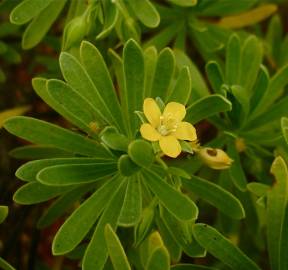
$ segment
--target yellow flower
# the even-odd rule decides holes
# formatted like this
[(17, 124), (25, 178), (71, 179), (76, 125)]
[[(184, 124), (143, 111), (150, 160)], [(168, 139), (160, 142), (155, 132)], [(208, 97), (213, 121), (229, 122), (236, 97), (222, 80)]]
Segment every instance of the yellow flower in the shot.
[(202, 147), (197, 153), (200, 157), (203, 162), (208, 166), (213, 169), (220, 170), (226, 169), (230, 167), (233, 161), (222, 149), (217, 149), (206, 147)]
[(154, 99), (150, 98), (146, 98), (144, 101), (143, 110), (146, 117), (149, 123), (143, 123), (140, 129), (140, 132), (143, 138), (152, 142), (159, 141), (159, 145), (164, 154), (170, 157), (176, 158), (181, 152), (181, 146), (178, 140), (196, 141), (197, 137), (196, 130), (193, 125), (187, 122), (182, 122), (186, 114), (185, 106), (181, 104), (176, 102), (172, 102), (168, 103), (164, 109), (163, 114), (161, 113), (160, 109)]

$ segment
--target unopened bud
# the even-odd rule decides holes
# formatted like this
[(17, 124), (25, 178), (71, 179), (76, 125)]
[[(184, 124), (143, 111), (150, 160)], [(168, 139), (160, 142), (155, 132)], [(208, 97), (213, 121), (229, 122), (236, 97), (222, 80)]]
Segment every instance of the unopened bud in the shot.
[(217, 149), (206, 147), (202, 147), (197, 153), (203, 162), (204, 163), (211, 168), (217, 170), (221, 170), (226, 169), (230, 167), (233, 161), (222, 149)]
[(74, 45), (82, 40), (86, 34), (87, 30), (87, 25), (88, 27), (86, 20), (86, 16), (78, 16), (80, 17), (76, 17), (69, 22), (65, 28), (63, 44), (64, 49), (68, 49)]

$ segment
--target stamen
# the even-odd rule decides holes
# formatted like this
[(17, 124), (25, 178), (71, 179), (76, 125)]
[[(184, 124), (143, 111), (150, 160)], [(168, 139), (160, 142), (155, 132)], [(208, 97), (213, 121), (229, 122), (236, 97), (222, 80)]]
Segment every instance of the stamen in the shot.
[(173, 118), (172, 114), (169, 114), (165, 117), (161, 115), (160, 118), (160, 124), (158, 128), (157, 129), (160, 134), (164, 136), (169, 135), (171, 133), (176, 131), (178, 126), (178, 121), (174, 118)]

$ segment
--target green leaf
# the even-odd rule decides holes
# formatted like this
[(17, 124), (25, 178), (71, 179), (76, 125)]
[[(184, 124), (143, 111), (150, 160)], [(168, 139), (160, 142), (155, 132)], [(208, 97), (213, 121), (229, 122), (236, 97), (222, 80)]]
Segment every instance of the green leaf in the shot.
[(196, 21), (194, 21), (189, 24), (190, 28), (190, 36), (195, 40), (198, 50), (199, 50), (203, 53), (201, 54), (207, 55), (206, 58), (208, 58), (208, 55), (215, 52), (220, 50), (225, 46), (226, 40), (225, 35), (226, 29), (217, 27), (212, 24), (208, 24), (204, 25), (200, 22)]
[(165, 245), (170, 255), (171, 259), (171, 261), (175, 261), (176, 262), (180, 260), (182, 254), (182, 250), (180, 246), (175, 240), (172, 234), (169, 230), (164, 223), (162, 218), (158, 217), (156, 220), (157, 227)]
[(285, 162), (282, 157), (278, 156), (274, 161), (271, 168), (271, 173), (275, 176), (273, 185), (267, 194), (267, 217), (269, 217), (269, 222), (267, 222), (267, 242), (268, 250), (270, 261), (271, 269), (287, 269), (287, 234), (283, 234), (288, 230), (284, 228), (287, 226), (287, 218), (288, 212), (287, 208), (288, 202), (288, 175), (287, 166)]
[(154, 249), (153, 252), (148, 259), (147, 264), (145, 268), (145, 270), (169, 270), (170, 268), (170, 257), (168, 252), (165, 246), (164, 245)]
[(24, 185), (18, 189), (15, 193), (13, 197), (13, 200), (17, 203), (26, 205), (35, 204), (46, 201), (58, 196), (59, 195), (68, 191), (71, 190), (71, 187), (53, 187), (44, 185), (38, 182), (31, 182)]
[(184, 195), (179, 191), (178, 191), (164, 181), (163, 181), (161, 177), (155, 173), (151, 171), (145, 170), (143, 173), (143, 177), (145, 181), (151, 190), (158, 198), (163, 206), (168, 210), (174, 215), (181, 220), (189, 220), (196, 219), (198, 215), (198, 208), (191, 199)]
[(264, 196), (266, 195), (270, 188), (270, 186), (262, 183), (255, 182), (251, 182), (247, 184), (247, 189), (252, 193), (259, 197)]
[(260, 268), (249, 258), (237, 247), (232, 244), (229, 240), (222, 235), (215, 229), (205, 224), (198, 223), (194, 227), (193, 232), (196, 239), (202, 247), (203, 246), (210, 253), (232, 269), (235, 270), (241, 270), (245, 269), (254, 270), (260, 270)]
[(121, 175), (126, 176), (130, 176), (136, 173), (141, 169), (137, 164), (133, 162), (129, 156), (125, 154), (120, 157), (118, 161), (118, 168), (121, 174)]
[(22, 45), (23, 49), (29, 49), (35, 46), (41, 41), (48, 31), (51, 26), (54, 22), (62, 10), (66, 2), (66, 0), (53, 0), (50, 4), (37, 15), (28, 26), (25, 31), (23, 35), (22, 41)]
[[(74, 108), (74, 103), (78, 109), (79, 105), (77, 104), (78, 98), (82, 101), (82, 106), (84, 100), (85, 107), (81, 107), (85, 113), (80, 112), (80, 115), (84, 115), (84, 119), (92, 119), (89, 123), (94, 121), (94, 110), (88, 103), (71, 88), (63, 82), (58, 80), (48, 80), (41, 78), (33, 78), (32, 83), (33, 87), (37, 95), (41, 97), (43, 101), (74, 125), (89, 133), (91, 132), (89, 124), (85, 123), (81, 118), (79, 120), (77, 113)], [(67, 102), (69, 105), (71, 101), (72, 102), (71, 106), (67, 106)], [(70, 99), (71, 94), (75, 98)], [(49, 92), (48, 89), (48, 83), (49, 85)]]
[[(108, 202), (106, 207), (97, 225), (91, 240), (85, 252), (82, 263), (82, 269), (84, 270), (97, 269), (101, 270), (104, 266), (108, 256), (108, 251), (105, 240), (104, 231), (106, 224), (110, 224), (111, 228), (116, 231), (117, 223), (122, 207), (124, 198), (124, 192), (126, 185), (123, 180), (115, 189), (115, 193), (111, 196), (111, 193), (109, 198), (111, 198)], [(94, 255), (97, 254), (97, 256)]]
[(135, 140), (130, 143), (128, 149), (128, 154), (132, 161), (136, 163), (138, 166), (143, 167), (148, 167), (152, 164), (154, 160), (154, 156), (153, 149), (151, 143), (148, 142), (140, 139), (136, 140)]
[(260, 223), (259, 219), (255, 205), (255, 201), (251, 193), (246, 191), (244, 192), (240, 191), (239, 189), (235, 189), (234, 191), (236, 196), (241, 202), (245, 210), (245, 218), (243, 221), (245, 224), (247, 229), (250, 233), (250, 235), (257, 236), (258, 232), (259, 234), (259, 229)]
[(281, 99), (268, 110), (264, 112), (258, 116), (250, 120), (245, 127), (246, 131), (248, 129), (254, 129), (271, 124), (271, 122), (278, 121), (279, 123), (279, 119), (284, 116), (288, 116), (287, 106), (288, 104), (288, 97), (286, 96)]
[(162, 100), (166, 100), (168, 93), (169, 87), (174, 73), (175, 65), (175, 58), (172, 50), (168, 48), (164, 48), (159, 54), (156, 66), (151, 92), (151, 97), (155, 98), (159, 96)]
[(127, 179), (128, 183), (125, 194), (124, 202), (121, 211), (118, 222), (119, 225), (127, 227), (136, 225), (139, 221), (141, 217), (142, 205), (142, 199), (140, 181), (139, 177), (135, 176), (132, 176)]
[(234, 1), (221, 0), (210, 2), (210, 0), (204, 2), (208, 3), (206, 2), (210, 3), (207, 5), (203, 5), (203, 10), (201, 11), (204, 17), (205, 16), (222, 16), (237, 13), (243, 12), (249, 9), (253, 6), (258, 2), (257, 0), (243, 1), (236, 2)]
[(160, 17), (156, 9), (153, 5), (149, 0), (130, 0), (126, 1), (128, 2), (134, 12), (136, 16), (145, 26), (153, 28), (158, 26), (160, 22)]
[(188, 7), (195, 6), (197, 4), (198, 0), (167, 0), (170, 2), (176, 5), (182, 6), (184, 7)]
[(180, 72), (175, 85), (170, 95), (167, 100), (167, 102), (171, 102), (171, 101), (180, 103), (184, 105), (186, 105), (189, 99), (191, 94), (192, 86), (190, 71), (188, 67), (183, 67)]
[(269, 78), (269, 73), (266, 67), (261, 65), (257, 80), (254, 86), (253, 93), (250, 100), (250, 114), (251, 112), (253, 113), (261, 101), (268, 88), (270, 77)]
[(110, 176), (117, 172), (117, 167), (116, 163), (112, 163), (108, 162), (109, 163), (75, 164), (70, 164), (56, 165), (49, 167), (45, 168), (39, 172), (36, 176), (37, 180), (43, 184), (51, 186), (64, 186), (84, 184), (102, 180), (102, 179)]
[(279, 14), (275, 14), (271, 19), (268, 26), (267, 31), (265, 38), (265, 40), (268, 46), (268, 54), (270, 58), (271, 56), (272, 61), (276, 61), (277, 62), (273, 64), (275, 64), (280, 60), (279, 57), (279, 53), (281, 50), (281, 46), (283, 34), (283, 28), (281, 20)]
[(121, 109), (116, 92), (113, 85), (108, 69), (103, 58), (101, 54), (95, 46), (87, 41), (83, 41), (81, 44), (80, 51), (81, 62), (83, 65), (88, 75), (97, 89), (104, 102), (107, 106), (111, 114), (119, 126), (121, 132), (125, 131), (124, 126)]
[(54, 238), (52, 246), (52, 250), (54, 255), (59, 255), (67, 253), (75, 248), (87, 234), (98, 218), (101, 214), (103, 210), (106, 206), (107, 200), (116, 193), (117, 187), (119, 184), (119, 179), (115, 179), (116, 177), (106, 183), (81, 204), (70, 216), (59, 229)]
[(68, 112), (73, 118), (73, 123), (79, 123), (78, 126), (80, 128), (84, 126), (87, 133), (91, 132), (90, 124), (96, 122), (97, 124), (97, 114), (89, 101), (84, 98), (75, 91), (67, 84), (62, 81), (53, 79), (47, 82), (47, 89), (52, 98), (57, 101), (64, 110)]
[(247, 95), (251, 95), (251, 90), (256, 80), (259, 69), (262, 62), (263, 50), (262, 45), (258, 39), (254, 36), (251, 36), (245, 40), (242, 50), (241, 55), (240, 78), (240, 85), (244, 88)]
[(277, 72), (272, 78), (270, 81), (269, 86), (263, 98), (259, 104), (257, 110), (260, 113), (267, 109), (267, 108), (273, 104), (275, 100), (280, 97), (282, 93), (284, 88), (288, 83), (288, 64), (287, 64), (277, 71)]
[(129, 40), (124, 46), (123, 55), (123, 62), (125, 82), (125, 86), (122, 97), (122, 103), (124, 108), (126, 120), (129, 125), (129, 136), (134, 137), (135, 132), (138, 127), (138, 119), (134, 111), (138, 111), (142, 109), (142, 106), (144, 94), (144, 59), (142, 51), (139, 45), (133, 40)]
[(145, 41), (144, 48), (147, 48), (151, 46), (155, 46), (157, 50), (160, 50), (167, 46), (170, 43), (181, 27), (183, 27), (182, 23), (176, 22), (174, 23), (169, 25), (164, 28), (146, 42)]
[(206, 256), (206, 252), (196, 241), (193, 237), (192, 232), (192, 226), (194, 225), (194, 221), (184, 222), (176, 218), (166, 210), (165, 209), (161, 209), (161, 217), (166, 228), (170, 233), (174, 240), (188, 256), (193, 257), (204, 257)]
[(5, 259), (0, 258), (0, 268), (4, 270), (17, 270), (9, 264), (9, 263), (4, 260)]
[(162, 237), (158, 231), (153, 231), (149, 236), (143, 243), (140, 247), (140, 254), (141, 264), (143, 265), (143, 269), (147, 270), (154, 269), (170, 269), (169, 265), (170, 263), (170, 257), (168, 252), (166, 248), (163, 243)]
[(63, 150), (52, 147), (47, 146), (35, 145), (28, 145), (26, 146), (18, 147), (10, 151), (9, 154), (11, 157), (19, 159), (26, 159), (30, 160), (34, 159), (55, 158), (60, 158), (71, 157), (74, 155), (70, 153)]
[[(117, 80), (119, 91), (122, 103), (123, 103), (123, 96), (122, 94), (125, 88), (124, 85), (124, 76), (123, 63), (122, 59), (116, 52), (111, 49), (109, 49), (108, 52), (109, 55), (112, 63), (112, 67), (116, 78)], [(123, 112), (123, 116), (124, 118), (124, 114)], [(124, 123), (125, 125), (125, 122)], [(127, 123), (126, 124), (127, 126)]]
[(200, 98), (205, 96), (210, 95), (208, 88), (204, 79), (201, 73), (198, 68), (184, 52), (178, 49), (174, 49), (174, 53), (176, 61), (176, 65), (178, 69), (182, 69), (184, 66), (188, 66), (188, 67), (190, 71), (192, 83), (192, 91), (190, 97), (189, 104), (194, 101), (198, 100)]
[(179, 49), (180, 50), (185, 51), (187, 50), (186, 41), (187, 35), (187, 31), (186, 27), (182, 27), (184, 28), (180, 29), (176, 36), (174, 41), (173, 48)]
[(222, 96), (221, 95), (215, 94), (216, 95), (211, 95), (200, 99), (195, 102), (187, 108), (187, 113), (185, 119), (193, 124), (194, 124), (200, 121), (218, 113), (232, 110), (232, 106), (231, 102)]
[(288, 144), (288, 118), (284, 117), (282, 117), (281, 120), (281, 125), (282, 133), (287, 144)]
[(5, 206), (0, 205), (0, 224), (5, 220), (8, 214), (8, 208), (9, 207)]
[(56, 221), (63, 215), (64, 215), (67, 210), (67, 209), (72, 208), (73, 204), (74, 206), (78, 200), (94, 186), (91, 185), (82, 185), (71, 190), (64, 194), (60, 197), (55, 200), (44, 213), (38, 221), (37, 226), (38, 229), (42, 229), (47, 227), (54, 223)]
[(226, 82), (230, 85), (234, 84), (235, 85), (239, 84), (240, 74), (239, 76), (240, 71), (241, 55), (241, 49), (240, 40), (238, 36), (239, 35), (234, 34), (229, 38), (226, 51), (226, 63), (225, 67), (226, 77)]
[(109, 224), (107, 224), (104, 231), (108, 252), (112, 262), (114, 269), (121, 270), (130, 270), (131, 268), (130, 266), (124, 250), (118, 237)]
[(116, 6), (113, 3), (105, 1), (101, 3), (102, 5), (104, 15), (105, 14), (104, 18), (103, 27), (102, 31), (97, 35), (96, 39), (98, 39), (99, 40), (104, 38), (109, 35), (109, 34), (115, 26), (118, 18), (119, 16), (119, 11)]
[(183, 169), (177, 167), (173, 167), (169, 166), (167, 171), (168, 171), (169, 174), (180, 177), (187, 179), (190, 179), (191, 178), (190, 174)]
[(80, 95), (87, 100), (89, 100), (94, 109), (95, 115), (100, 121), (103, 120), (107, 123), (111, 125), (119, 126), (117, 119), (115, 119), (110, 111), (108, 104), (106, 104), (99, 90), (94, 83), (88, 73), (76, 58), (70, 54), (66, 53), (67, 52), (62, 52), (59, 59), (60, 63), (61, 70), (65, 79), (72, 88)]
[(217, 268), (204, 266), (200, 265), (192, 264), (176, 264), (178, 265), (173, 265), (171, 268), (171, 270), (218, 270)]
[(151, 201), (149, 205), (143, 209), (143, 210), (141, 213), (141, 218), (137, 225), (134, 228), (134, 242), (136, 247), (145, 239), (149, 232), (153, 223), (154, 217), (154, 210), (155, 206), (153, 201)]
[(188, 179), (182, 179), (183, 186), (188, 190), (214, 206), (220, 211), (230, 217), (236, 219), (241, 219), (245, 217), (245, 212), (243, 207), (241, 203), (234, 195), (217, 185), (213, 183), (196, 176), (191, 176), (191, 179), (187, 180)]
[[(250, 108), (249, 109), (250, 102), (249, 97), (245, 91), (247, 89), (242, 88), (242, 86), (236, 85), (232, 85), (231, 88), (230, 88), (233, 95), (236, 100), (235, 101), (240, 105), (239, 112), (237, 111), (238, 116), (237, 119), (239, 119), (240, 124), (241, 123), (245, 122)], [(235, 107), (235, 112), (236, 110), (236, 106), (238, 105), (232, 103), (233, 110)]]
[(206, 72), (209, 79), (209, 81), (215, 93), (217, 93), (221, 94), (221, 87), (223, 83), (223, 76), (221, 68), (217, 61), (211, 61), (207, 63), (206, 68)]
[(246, 190), (247, 180), (241, 164), (240, 157), (235, 145), (235, 142), (231, 140), (228, 144), (228, 147), (227, 152), (231, 159), (232, 158), (234, 160), (232, 164), (229, 169), (229, 173), (232, 180), (234, 184), (239, 190), (244, 191)]
[(286, 257), (288, 250), (287, 239), (288, 231), (287, 226), (288, 228), (288, 210), (286, 206), (285, 213), (285, 214), (283, 222), (282, 233), (282, 237), (280, 243), (280, 256), (279, 269), (283, 269), (284, 270), (288, 269), (287, 256)]
[(36, 181), (36, 177), (39, 172), (43, 169), (47, 167), (56, 166), (54, 165), (82, 164), (98, 163), (102, 164), (108, 161), (104, 159), (90, 158), (85, 158), (81, 157), (83, 158), (56, 158), (37, 160), (28, 162), (20, 167), (18, 169), (15, 174), (17, 177), (23, 181)]
[(11, 23), (19, 25), (25, 24), (36, 16), (52, 2), (54, 0), (24, 0), (13, 9), (10, 15), (10, 19)]
[(110, 156), (106, 150), (97, 142), (76, 133), (46, 122), (29, 117), (20, 116), (14, 117), (5, 122), (4, 127), (11, 133), (19, 137), (29, 141), (33, 143), (47, 145), (56, 147), (67, 151), (89, 156), (99, 157), (106, 158)]
[(114, 150), (122, 151), (127, 152), (128, 148), (129, 142), (128, 138), (124, 135), (119, 133), (114, 127), (106, 127), (102, 132), (101, 130), (100, 138), (101, 136), (101, 141), (105, 143), (108, 147)]
[[(140, 30), (141, 30), (135, 19), (130, 16), (131, 15), (127, 13), (127, 15), (126, 17), (122, 17), (116, 25), (116, 30), (118, 33), (119, 38), (121, 39), (123, 43), (129, 40), (129, 39), (133, 39), (138, 42), (140, 42)], [(119, 5), (120, 1), (117, 1), (116, 4)], [(124, 4), (125, 3), (121, 4), (124, 5)], [(122, 8), (121, 12), (123, 10)]]
[(158, 54), (156, 48), (153, 46), (149, 47), (144, 51), (144, 62), (145, 70), (144, 89), (144, 97), (150, 97), (151, 95), (151, 90), (153, 82), (154, 76), (155, 71), (158, 57)]

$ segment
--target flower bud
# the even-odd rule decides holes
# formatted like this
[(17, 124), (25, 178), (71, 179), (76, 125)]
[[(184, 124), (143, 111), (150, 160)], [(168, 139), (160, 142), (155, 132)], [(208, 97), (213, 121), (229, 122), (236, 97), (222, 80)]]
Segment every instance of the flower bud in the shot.
[(203, 162), (204, 163), (211, 168), (217, 170), (221, 170), (226, 169), (230, 167), (233, 161), (222, 149), (217, 149), (206, 147), (202, 147), (197, 153)]
[(69, 22), (65, 28), (64, 33), (63, 47), (64, 49), (68, 49), (74, 45), (82, 40), (86, 34), (88, 25), (87, 23), (86, 16), (78, 16), (80, 17), (76, 17)]

